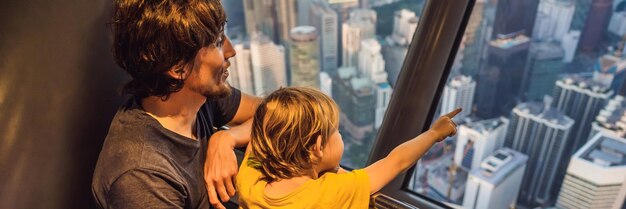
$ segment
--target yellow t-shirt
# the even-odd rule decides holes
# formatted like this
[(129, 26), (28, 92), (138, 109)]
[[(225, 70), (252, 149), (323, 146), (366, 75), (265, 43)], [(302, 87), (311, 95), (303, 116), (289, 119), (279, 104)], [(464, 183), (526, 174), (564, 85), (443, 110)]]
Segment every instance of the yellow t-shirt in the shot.
[(344, 209), (353, 209), (368, 208), (369, 200), (370, 196), (369, 192), (370, 188), (368, 174), (363, 170), (355, 170), (351, 172), (341, 174), (331, 173), (327, 173), (316, 179), (307, 181), (297, 189), (281, 198), (269, 197), (264, 194), (265, 187), (268, 182), (260, 180), (262, 175), (261, 172), (247, 165), (247, 155), (244, 159), (236, 178), (236, 188), (239, 194), (239, 209), (246, 209), (276, 208), (285, 209), (317, 209), (321, 208)]

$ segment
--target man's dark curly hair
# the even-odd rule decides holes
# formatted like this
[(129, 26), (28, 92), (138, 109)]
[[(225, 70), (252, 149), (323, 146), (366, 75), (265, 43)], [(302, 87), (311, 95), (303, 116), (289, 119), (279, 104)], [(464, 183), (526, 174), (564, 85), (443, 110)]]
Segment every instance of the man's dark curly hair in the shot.
[(226, 17), (224, 10), (219, 0), (115, 0), (112, 19), (110, 23), (114, 35), (113, 52), (117, 64), (131, 75), (133, 80), (124, 86), (122, 92), (142, 98), (149, 96), (157, 96), (163, 98), (168, 98), (169, 94), (180, 90), (184, 84), (182, 78), (175, 78), (168, 75), (167, 71), (175, 67), (181, 68), (193, 65), (193, 60), (200, 49), (215, 43), (222, 39)]

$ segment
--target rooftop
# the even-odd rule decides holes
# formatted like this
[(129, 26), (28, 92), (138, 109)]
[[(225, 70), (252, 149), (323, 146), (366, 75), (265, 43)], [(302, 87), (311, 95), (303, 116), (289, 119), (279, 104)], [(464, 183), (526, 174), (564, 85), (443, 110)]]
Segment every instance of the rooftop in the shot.
[(486, 158), (483, 162), (480, 167), (474, 169), (469, 173), (476, 178), (491, 184), (493, 185), (497, 185), (504, 181), (511, 173), (521, 166), (525, 165), (528, 159), (526, 155), (511, 149), (507, 148), (502, 148)]
[(605, 167), (626, 166), (626, 139), (617, 137), (610, 136), (599, 134), (600, 135), (598, 140), (590, 142), (594, 144), (590, 146), (582, 153), (581, 158), (597, 165)]

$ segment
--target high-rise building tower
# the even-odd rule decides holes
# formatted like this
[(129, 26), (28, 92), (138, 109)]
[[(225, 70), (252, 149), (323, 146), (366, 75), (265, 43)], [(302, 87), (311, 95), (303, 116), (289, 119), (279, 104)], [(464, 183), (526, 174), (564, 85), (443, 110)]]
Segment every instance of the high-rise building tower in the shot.
[(624, 195), (619, 192), (626, 189), (626, 139), (619, 137), (611, 136), (600, 134), (596, 134), (588, 143), (575, 153), (571, 160), (567, 169), (567, 173), (560, 192), (556, 206), (560, 208), (601, 209), (618, 209), (623, 208), (625, 199)]
[(469, 170), (478, 168), (481, 162), (490, 155), (503, 146), (504, 141), (509, 123), (509, 120), (501, 116), (500, 118), (471, 122), (461, 125), (458, 131), (457, 143), (456, 145), (454, 159), (454, 163)]
[(408, 45), (411, 41), (416, 30), (419, 21), (419, 17), (417, 17), (415, 13), (406, 9), (402, 9), (395, 12), (394, 17), (394, 21), (393, 30), (391, 38), (396, 44), (401, 45)]
[(284, 45), (288, 45), (287, 40), (289, 40), (290, 32), (297, 24), (297, 18), (296, 14), (297, 8), (297, 0), (282, 0), (278, 1), (275, 1), (275, 4), (277, 12), (277, 30), (279, 34), (279, 42), (277, 43)]
[(612, 17), (610, 22), (608, 30), (612, 33), (620, 37), (623, 37), (626, 33), (626, 11), (623, 11), (619, 12), (615, 12)]
[(608, 87), (600, 83), (593, 81), (590, 75), (580, 74), (575, 74), (571, 75), (567, 75), (556, 81), (556, 85), (553, 97), (555, 98), (554, 107), (558, 109), (577, 122), (572, 127), (568, 141), (568, 145), (564, 151), (570, 156), (574, 151), (579, 149), (588, 139), (591, 128), (591, 124), (600, 111), (606, 104), (613, 93)]
[(238, 43), (234, 45), (234, 49), (236, 50), (237, 54), (231, 61), (230, 74), (229, 79), (231, 79), (230, 84), (243, 92), (251, 95), (255, 95), (254, 83), (252, 66), (251, 61), (251, 55), (250, 44), (246, 42), (247, 43)]
[(497, 0), (497, 6), (492, 33), (494, 37), (502, 34), (521, 33), (527, 36), (531, 36), (532, 35), (539, 3), (539, 0)]
[(520, 33), (502, 36), (494, 40), (490, 41), (488, 50), (489, 54), (487, 66), (481, 69), (476, 77), (477, 87), (476, 100), (477, 116), (483, 118), (492, 118), (500, 116), (507, 115), (519, 101), (521, 82), (521, 78), (523, 77), (530, 44), (530, 38)]
[(591, 5), (581, 37), (580, 45), (579, 49), (585, 51), (591, 51), (599, 46), (600, 42), (603, 38), (608, 26), (611, 16), (610, 16), (612, 12), (613, 0), (592, 0)]
[(320, 72), (320, 90), (324, 93), (332, 98), (332, 77), (325, 72)]
[(277, 31), (278, 30), (277, 19), (275, 9), (274, 1), (270, 0), (244, 0), (243, 4), (244, 6), (244, 12), (246, 23), (246, 30), (248, 35), (251, 39), (256, 36), (254, 34), (260, 33), (272, 41), (277, 42), (279, 35)]
[(616, 95), (613, 99), (609, 100), (608, 104), (603, 108), (595, 118), (594, 122), (592, 124), (592, 129), (589, 138), (590, 138), (598, 133), (601, 133), (605, 135), (610, 135), (624, 138), (626, 135), (626, 117), (626, 102), (624, 96), (620, 95)]
[(580, 38), (581, 32), (580, 30), (572, 30), (567, 33), (564, 36), (561, 40), (561, 47), (563, 48), (565, 55), (564, 53), (564, 57), (563, 61), (566, 63), (569, 63), (573, 61), (575, 55), (577, 50)]
[(342, 119), (341, 121), (342, 127), (352, 139), (359, 141), (364, 140), (374, 129), (376, 101), (375, 89), (373, 88), (374, 84), (370, 79), (358, 76), (356, 68), (352, 67), (345, 68), (339, 68), (337, 76), (334, 79), (332, 83), (332, 91), (333, 97), (341, 109), (342, 115)]
[(440, 113), (443, 114), (450, 112), (459, 107), (463, 108), (464, 111), (460, 113), (454, 118), (460, 121), (471, 113), (476, 87), (476, 83), (471, 77), (462, 75), (458, 75), (449, 80), (444, 89), (441, 105)]
[(525, 171), (528, 158), (526, 155), (508, 148), (504, 148), (499, 150), (485, 159), (480, 166), (472, 170), (469, 175), (466, 187), (463, 203), (463, 208), (470, 209), (503, 208), (515, 208), (516, 202), (523, 176)]
[(561, 112), (551, 107), (551, 99), (547, 97), (545, 103), (522, 103), (518, 105), (512, 110), (509, 127), (504, 146), (520, 152), (528, 156), (527, 166), (522, 183), (518, 199), (518, 203), (530, 208), (538, 206), (550, 206), (555, 200), (561, 184), (556, 184), (564, 176), (558, 176), (560, 164), (566, 164), (569, 158), (564, 152), (571, 129), (575, 122)]
[(458, 54), (463, 56), (462, 64), (460, 73), (466, 75), (473, 77), (477, 75), (482, 63), (486, 49), (487, 36), (488, 36), (487, 30), (488, 20), (484, 17), (485, 13), (485, 1), (476, 1), (465, 31), (464, 37), (462, 41), (463, 50), (459, 50)]
[(257, 34), (252, 38), (251, 45), (251, 55), (253, 71), (254, 84), (255, 94), (258, 96), (264, 96), (281, 87), (282, 86), (287, 86), (286, 71), (285, 54), (283, 46), (274, 44), (269, 38), (261, 34)]
[(319, 80), (320, 66), (318, 36), (315, 28), (311, 26), (299, 26), (292, 29), (290, 35), (290, 63), (291, 79), (290, 86), (306, 86), (320, 89), (320, 78)]
[(310, 6), (309, 14), (310, 14), (309, 20), (310, 24), (316, 28), (319, 32), (320, 42), (321, 59), (320, 59), (322, 71), (332, 75), (336, 74), (338, 64), (338, 45), (339, 41), (338, 32), (338, 18), (337, 13), (328, 6), (328, 5), (321, 2), (313, 2)]
[(382, 124), (385, 113), (390, 101), (392, 92), (393, 90), (389, 83), (386, 81), (382, 81), (384, 82), (379, 82), (375, 84), (376, 100), (375, 119), (374, 128), (378, 129)]
[(358, 67), (358, 54), (360, 50), (361, 41), (363, 40), (375, 38), (375, 31), (377, 16), (375, 11), (364, 9), (356, 9), (352, 11), (351, 10), (349, 19), (342, 25), (342, 40), (343, 50), (342, 55), (343, 67)]
[(370, 79), (377, 83), (387, 81), (387, 75), (385, 71), (384, 72), (385, 62), (381, 53), (381, 46), (377, 40), (373, 39), (368, 39), (361, 41), (361, 49), (359, 53), (359, 63), (358, 67), (360, 75)]
[(562, 37), (569, 31), (574, 14), (575, 8), (575, 2), (572, 0), (545, 0), (540, 2), (535, 25), (532, 38), (535, 40), (550, 41), (552, 40), (561, 41)]
[(536, 42), (531, 44), (528, 61), (526, 65), (525, 74), (522, 79), (521, 96), (523, 101), (541, 101), (544, 95), (551, 94), (558, 76), (561, 73), (564, 66), (563, 60), (564, 54), (564, 50), (558, 45), (552, 42)]

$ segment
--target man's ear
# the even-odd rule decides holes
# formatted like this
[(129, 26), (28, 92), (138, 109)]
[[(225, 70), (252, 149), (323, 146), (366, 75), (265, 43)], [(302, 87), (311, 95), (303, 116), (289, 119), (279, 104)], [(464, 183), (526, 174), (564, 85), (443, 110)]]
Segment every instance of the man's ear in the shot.
[(320, 134), (316, 139), (316, 142), (314, 147), (313, 148), (312, 152), (313, 156), (311, 156), (313, 161), (316, 162), (321, 162), (321, 160), (323, 156), (322, 138)]
[(168, 75), (175, 79), (182, 79), (182, 80), (186, 79), (189, 74), (189, 70), (190, 71), (184, 64), (180, 63), (176, 65), (171, 67), (167, 72)]

